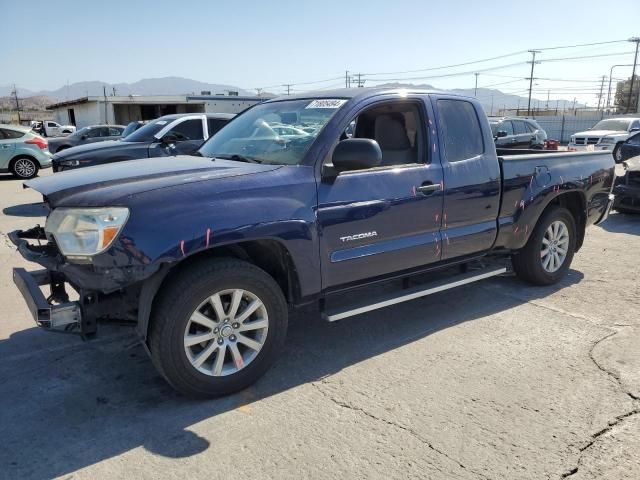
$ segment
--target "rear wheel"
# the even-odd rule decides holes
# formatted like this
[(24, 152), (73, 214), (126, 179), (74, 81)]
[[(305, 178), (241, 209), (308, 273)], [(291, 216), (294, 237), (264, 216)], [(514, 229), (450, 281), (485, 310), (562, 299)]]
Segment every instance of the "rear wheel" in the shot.
[(154, 364), (172, 386), (183, 394), (194, 397), (213, 397), (229, 394), (247, 387), (263, 375), (283, 348), (287, 327), (287, 305), (280, 287), (267, 273), (252, 264), (235, 259), (214, 259), (185, 269), (160, 290), (154, 310), (149, 336), (149, 345)]
[(556, 283), (564, 277), (569, 268), (574, 254), (576, 242), (576, 228), (575, 221), (571, 213), (563, 207), (553, 206), (546, 211), (540, 219), (526, 245), (512, 256), (512, 263), (514, 270), (518, 277), (530, 283), (538, 285), (548, 285)]
[(33, 159), (29, 157), (20, 157), (13, 160), (11, 164), (10, 170), (14, 177), (22, 179), (28, 179), (32, 178), (36, 176), (38, 172), (38, 166), (37, 162)]
[(613, 156), (616, 163), (620, 163), (623, 161), (621, 147), (622, 147), (622, 143), (617, 143), (613, 151)]

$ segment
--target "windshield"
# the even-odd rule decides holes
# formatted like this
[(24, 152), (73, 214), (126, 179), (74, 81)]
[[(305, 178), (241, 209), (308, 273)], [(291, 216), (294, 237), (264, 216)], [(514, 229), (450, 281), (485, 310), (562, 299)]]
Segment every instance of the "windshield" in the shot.
[(348, 100), (342, 99), (308, 99), (304, 100), (279, 101), (260, 104), (235, 119), (217, 133), (200, 148), (199, 153), (206, 157), (245, 158), (262, 163), (295, 165), (300, 163), (321, 130), (336, 112)]
[(608, 120), (603, 120), (597, 123), (591, 130), (600, 130), (623, 131), (627, 131), (629, 127), (631, 120), (623, 119), (606, 119)]
[(500, 122), (490, 122), (490, 127), (492, 131), (493, 136), (496, 136), (497, 134), (499, 123)]
[(127, 125), (127, 126), (122, 133), (121, 136), (123, 139), (135, 131), (138, 127), (139, 123), (137, 122), (132, 122)]
[(80, 137), (83, 135), (88, 135), (88, 134), (91, 129), (90, 127), (84, 127), (75, 133), (70, 136), (75, 137)]
[(161, 118), (154, 120), (132, 133), (128, 135), (122, 140), (128, 142), (151, 142), (155, 141), (154, 135), (164, 128), (168, 124), (174, 119), (169, 120)]

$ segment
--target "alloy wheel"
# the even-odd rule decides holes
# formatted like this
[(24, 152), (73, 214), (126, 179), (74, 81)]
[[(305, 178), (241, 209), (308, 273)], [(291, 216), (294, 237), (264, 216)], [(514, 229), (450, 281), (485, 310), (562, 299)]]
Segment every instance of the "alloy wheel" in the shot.
[(543, 269), (549, 273), (554, 273), (560, 269), (564, 263), (567, 255), (569, 244), (569, 231), (565, 223), (559, 219), (550, 224), (546, 231), (542, 240), (542, 244), (540, 254)]
[(244, 368), (254, 360), (263, 347), (267, 337), (269, 322), (267, 310), (263, 302), (251, 291), (240, 289), (232, 289), (216, 292), (200, 304), (189, 318), (184, 333), (184, 347), (187, 358), (194, 368), (205, 375), (214, 376), (225, 376), (236, 373)]
[(14, 170), (17, 175), (23, 178), (29, 178), (34, 175), (36, 171), (36, 167), (32, 160), (27, 159), (23, 158), (17, 160), (14, 165)]

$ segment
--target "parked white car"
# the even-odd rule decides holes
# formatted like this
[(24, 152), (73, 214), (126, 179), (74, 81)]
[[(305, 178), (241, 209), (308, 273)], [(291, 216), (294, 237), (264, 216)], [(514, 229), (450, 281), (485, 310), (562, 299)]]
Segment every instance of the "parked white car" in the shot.
[(620, 146), (634, 133), (640, 130), (640, 118), (628, 117), (622, 118), (614, 118), (602, 120), (589, 130), (572, 135), (568, 148), (570, 150), (607, 150), (613, 152), (614, 159), (618, 162), (622, 161), (620, 154)]
[(41, 122), (33, 121), (31, 123), (31, 127), (35, 130), (42, 134), (43, 136), (50, 137), (68, 136), (69, 135), (76, 132), (76, 127), (72, 125), (61, 125), (53, 121), (46, 120)]

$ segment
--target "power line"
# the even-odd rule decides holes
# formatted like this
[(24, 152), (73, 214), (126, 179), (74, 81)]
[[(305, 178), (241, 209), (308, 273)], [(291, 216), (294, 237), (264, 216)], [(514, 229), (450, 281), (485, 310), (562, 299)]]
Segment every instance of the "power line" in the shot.
[(588, 59), (592, 58), (605, 57), (625, 55), (633, 53), (631, 50), (627, 52), (621, 52), (605, 54), (590, 55), (582, 56), (570, 57), (556, 58), (544, 59), (540, 62), (547, 62), (562, 61), (582, 59)]
[(434, 67), (411, 70), (388, 72), (382, 72), (368, 73), (362, 74), (368, 76), (387, 75), (406, 74), (424, 72), (457, 67), (471, 65), (501, 59), (526, 53), (526, 51), (518, 51), (494, 57), (492, 57), (474, 61), (465, 62), (457, 64)]
[(626, 42), (628, 40), (624, 39), (625, 40), (617, 40), (591, 43), (562, 46), (540, 48), (536, 49), (540, 51), (561, 49), (572, 48), (588, 46), (592, 46), (609, 44)]

